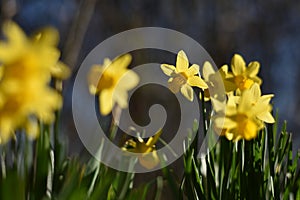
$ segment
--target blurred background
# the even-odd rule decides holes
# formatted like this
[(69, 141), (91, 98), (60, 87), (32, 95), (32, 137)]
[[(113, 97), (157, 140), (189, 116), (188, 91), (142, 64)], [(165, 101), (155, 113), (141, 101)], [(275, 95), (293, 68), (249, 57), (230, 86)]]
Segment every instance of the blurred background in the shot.
[(261, 69), (259, 75), (264, 80), (262, 88), (264, 94), (275, 93), (274, 104), (274, 110), (279, 109), (279, 119), (281, 124), (284, 120), (288, 120), (288, 130), (294, 133), (295, 144), (294, 149), (298, 149), (300, 145), (300, 111), (300, 97), (299, 92), (300, 84), (298, 80), (300, 76), (300, 5), (299, 1), (283, 1), (279, 0), (267, 1), (263, 0), (247, 1), (220, 0), (202, 1), (191, 0), (187, 1), (160, 0), (162, 1), (146, 0), (142, 1), (136, 0), (73, 0), (1, 0), (1, 23), (8, 19), (13, 19), (29, 34), (38, 29), (50, 25), (56, 27), (61, 35), (59, 47), (62, 52), (61, 59), (73, 69), (73, 76), (67, 81), (65, 91), (66, 96), (64, 109), (68, 112), (64, 115), (64, 119), (68, 125), (65, 131), (69, 131), (70, 139), (70, 152), (80, 152), (80, 142), (72, 123), (71, 102), (72, 82), (81, 63), (87, 54), (97, 45), (104, 40), (113, 35), (126, 30), (139, 27), (151, 26), (169, 28), (184, 33), (199, 42), (208, 52), (219, 67), (226, 63), (230, 63), (233, 53), (240, 53), (245, 59), (247, 63), (257, 59), (261, 64)]

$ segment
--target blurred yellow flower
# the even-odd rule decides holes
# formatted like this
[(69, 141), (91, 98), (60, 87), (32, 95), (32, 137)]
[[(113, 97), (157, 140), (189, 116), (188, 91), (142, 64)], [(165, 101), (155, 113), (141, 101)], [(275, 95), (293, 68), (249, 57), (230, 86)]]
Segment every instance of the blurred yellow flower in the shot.
[(260, 88), (258, 84), (254, 84), (251, 88), (242, 92), (240, 96), (230, 96), (227, 103), (225, 117), (223, 113), (216, 115), (214, 123), (218, 129), (226, 130), (224, 133), (226, 137), (230, 140), (235, 140), (244, 139), (249, 140), (254, 138), (257, 136), (257, 132), (265, 126), (263, 122), (270, 123), (274, 123), (275, 120), (271, 114), (272, 107), (269, 103), (273, 95), (265, 95), (261, 96)]
[(27, 135), (34, 138), (38, 135), (37, 119), (45, 123), (51, 123), (54, 119), (54, 111), (58, 109), (62, 106), (62, 98), (60, 94), (49, 86), (52, 76), (62, 80), (70, 74), (69, 70), (65, 65), (58, 61), (60, 53), (56, 47), (58, 39), (58, 35), (57, 31), (51, 28), (44, 29), (32, 38), (28, 38), (24, 33), (15, 23), (10, 21), (5, 23), (3, 27), (3, 32), (7, 39), (6, 41), (0, 41), (0, 62), (2, 65), (0, 68), (0, 143), (4, 143), (12, 137), (16, 129), (25, 128)]
[(232, 73), (228, 73), (224, 82), (227, 93), (228, 92), (238, 89), (241, 91), (248, 89), (255, 83), (261, 84), (263, 82), (262, 81), (257, 75), (259, 71), (260, 65), (260, 63), (256, 61), (250, 62), (247, 68), (245, 62), (243, 58), (239, 54), (235, 54), (232, 59), (231, 63), (231, 67)]
[(155, 145), (157, 141), (162, 133), (162, 129), (161, 129), (156, 132), (154, 136), (149, 138), (146, 143), (141, 137), (139, 137), (134, 140), (135, 139), (130, 139), (127, 141), (122, 149), (129, 152), (135, 153), (139, 153), (142, 154), (138, 156), (139, 161), (142, 166), (148, 169), (152, 169), (158, 165), (159, 163), (159, 158), (155, 149)]
[(183, 50), (182, 50), (178, 52), (176, 63), (176, 67), (172, 65), (166, 64), (162, 64), (161, 67), (162, 71), (167, 75), (171, 77), (168, 81), (169, 87), (169, 88), (173, 93), (177, 93), (181, 90), (182, 95), (186, 97), (188, 100), (193, 101), (193, 90), (191, 86), (195, 86), (204, 89), (208, 88), (207, 84), (199, 77), (199, 66), (195, 64), (189, 67), (189, 62), (187, 57)]
[(138, 85), (139, 79), (138, 75), (134, 71), (126, 69), (132, 60), (131, 54), (126, 54), (116, 58), (112, 61), (105, 59), (103, 65), (94, 65), (91, 69), (88, 76), (88, 80), (90, 93), (95, 94), (99, 94), (99, 102), (100, 112), (102, 115), (106, 115), (110, 113), (114, 105), (117, 104), (122, 108), (126, 108), (128, 105), (127, 101), (128, 97), (128, 91), (132, 89)]

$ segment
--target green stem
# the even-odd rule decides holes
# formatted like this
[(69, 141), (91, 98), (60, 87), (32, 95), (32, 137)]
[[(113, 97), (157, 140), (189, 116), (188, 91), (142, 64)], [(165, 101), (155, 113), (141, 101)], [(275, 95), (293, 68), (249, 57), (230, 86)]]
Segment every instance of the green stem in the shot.
[(207, 128), (206, 113), (207, 115), (206, 110), (204, 96), (204, 92), (203, 90), (199, 91), (201, 92), (201, 98), (202, 96), (201, 100), (202, 112), (203, 117), (202, 115), (202, 119), (203, 127), (204, 135), (205, 137), (207, 132)]

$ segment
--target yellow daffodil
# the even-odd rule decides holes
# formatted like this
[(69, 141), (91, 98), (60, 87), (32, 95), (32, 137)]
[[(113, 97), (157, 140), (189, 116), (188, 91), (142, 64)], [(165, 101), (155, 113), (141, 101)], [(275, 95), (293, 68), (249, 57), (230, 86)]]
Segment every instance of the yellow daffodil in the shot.
[(261, 96), (261, 92), (258, 84), (254, 84), (249, 90), (244, 90), (239, 97), (234, 96), (230, 96), (227, 103), (225, 117), (221, 114), (216, 116), (216, 118), (214, 122), (217, 128), (224, 130), (223, 132), (229, 140), (238, 140), (243, 138), (247, 140), (254, 139), (257, 135), (258, 131), (262, 129), (264, 125), (263, 121), (269, 123), (274, 123), (274, 119), (271, 113), (272, 107), (269, 103), (273, 95), (265, 95)]
[(99, 98), (100, 112), (102, 115), (106, 115), (110, 113), (114, 105), (117, 104), (122, 108), (126, 108), (128, 106), (127, 102), (128, 96), (128, 91), (134, 88), (139, 83), (139, 78), (137, 74), (131, 70), (126, 69), (130, 63), (132, 59), (131, 54), (126, 54), (116, 58), (112, 61), (105, 59), (103, 65), (93, 65), (89, 73), (88, 79), (89, 85), (89, 89), (92, 94), (99, 94)]
[(176, 67), (172, 65), (166, 64), (162, 64), (161, 67), (162, 71), (167, 75), (171, 77), (168, 81), (169, 87), (169, 88), (173, 93), (177, 93), (181, 90), (182, 95), (186, 97), (188, 100), (193, 101), (193, 90), (191, 86), (195, 86), (204, 89), (208, 88), (207, 84), (199, 77), (199, 66), (195, 64), (189, 67), (189, 62), (187, 57), (185, 53), (182, 50), (178, 52), (176, 63)]
[(135, 139), (130, 139), (127, 141), (122, 149), (129, 152), (142, 154), (138, 156), (139, 162), (142, 166), (148, 169), (152, 169), (158, 165), (159, 163), (159, 159), (157, 153), (155, 149), (155, 145), (157, 141), (162, 133), (162, 132), (161, 128), (160, 130), (156, 132), (154, 136), (149, 138), (146, 143), (141, 137), (139, 137), (134, 140)]
[(23, 31), (13, 22), (6, 22), (3, 27), (4, 34), (7, 40), (0, 42), (0, 63), (2, 64), (0, 72), (1, 76), (0, 81), (0, 142), (4, 143), (14, 135), (14, 131), (20, 128), (25, 128), (27, 136), (36, 137), (38, 133), (37, 119), (45, 123), (51, 123), (54, 119), (54, 111), (58, 109), (62, 106), (62, 98), (60, 94), (49, 86), (52, 76), (62, 80), (69, 75), (69, 70), (65, 65), (58, 61), (60, 53), (56, 47), (58, 39), (58, 34), (56, 30), (49, 28), (42, 30), (38, 34), (31, 38), (27, 38)]
[(203, 66), (203, 77), (206, 83), (214, 94), (210, 94), (209, 89), (204, 89), (204, 97), (205, 101), (211, 100), (209, 99), (212, 97), (218, 99), (224, 99), (225, 95), (226, 94), (222, 95), (220, 94), (224, 92), (221, 90), (225, 89), (225, 85), (232, 85), (231, 82), (227, 81), (226, 78), (226, 77), (228, 73), (228, 67), (225, 65), (223, 66), (217, 71), (214, 70), (210, 62), (206, 61)]
[(260, 65), (260, 63), (256, 61), (250, 62), (247, 67), (245, 62), (241, 55), (235, 54), (232, 59), (231, 63), (231, 67), (232, 73), (228, 73), (226, 77), (226, 82), (224, 82), (225, 86), (227, 92), (233, 91), (237, 89), (239, 89), (239, 91), (244, 91), (242, 90), (248, 89), (255, 83), (259, 84), (259, 86), (262, 82), (262, 81), (257, 75), (259, 71)]

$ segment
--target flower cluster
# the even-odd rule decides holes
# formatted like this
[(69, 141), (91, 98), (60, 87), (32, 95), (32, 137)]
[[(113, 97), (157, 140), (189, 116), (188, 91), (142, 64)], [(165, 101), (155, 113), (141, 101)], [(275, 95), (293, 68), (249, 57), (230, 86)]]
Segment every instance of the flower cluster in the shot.
[(272, 106), (270, 105), (270, 101), (274, 94), (266, 95), (261, 95), (261, 91), (260, 87), (262, 80), (257, 76), (260, 66), (259, 62), (255, 61), (249, 63), (247, 67), (243, 58), (240, 55), (236, 54), (232, 57), (231, 68), (232, 72), (225, 73), (224, 79), (224, 83), (228, 97), (227, 104), (224, 110), (219, 111), (214, 120), (214, 124), (217, 128), (222, 129), (222, 133), (230, 140), (236, 140), (243, 139), (250, 140), (257, 137), (258, 131), (264, 127), (264, 122), (269, 123), (274, 123), (275, 121), (271, 114)]
[[(244, 139), (249, 140), (255, 138), (259, 130), (261, 130), (264, 126), (264, 122), (269, 123), (274, 123), (274, 119), (271, 114), (272, 106), (270, 105), (270, 101), (273, 95), (261, 95), (260, 84), (261, 86), (262, 81), (257, 75), (259, 71), (260, 65), (258, 61), (250, 62), (247, 67), (244, 60), (240, 55), (236, 54), (233, 56), (231, 64), (231, 72), (228, 71), (228, 66), (224, 65), (216, 72), (210, 63), (206, 61), (203, 66), (203, 74), (204, 80), (200, 78), (199, 66), (195, 64), (188, 68), (189, 63), (186, 54), (180, 50), (177, 56), (176, 69), (173, 65), (163, 64), (161, 66), (161, 70), (167, 75), (172, 77), (169, 80), (169, 87), (172, 92), (176, 93), (180, 90), (183, 95), (189, 100), (193, 101), (193, 90), (190, 86), (195, 86), (203, 89), (204, 98), (206, 101), (211, 100), (215, 111), (217, 113), (212, 120), (215, 129), (221, 130), (221, 134), (226, 136), (230, 140), (235, 140)], [(221, 87), (225, 88), (223, 94), (213, 91), (219, 91)], [(225, 100), (227, 106), (223, 106), (221, 100)]]
[[(257, 76), (260, 66), (258, 62), (251, 62), (247, 65), (240, 55), (234, 55), (232, 59), (231, 68), (231, 73), (226, 65), (222, 66), (218, 71), (215, 71), (210, 63), (206, 61), (202, 68), (203, 79), (201, 78), (199, 65), (195, 64), (190, 65), (185, 52), (181, 50), (177, 53), (176, 66), (168, 64), (161, 64), (161, 69), (163, 73), (170, 77), (168, 81), (169, 89), (174, 93), (181, 92), (184, 97), (190, 101), (194, 101), (194, 91), (192, 87), (196, 87), (201, 89), (199, 98), (207, 101), (211, 101), (216, 114), (213, 116), (212, 121), (215, 130), (220, 130), (221, 134), (225, 136), (230, 140), (235, 140), (244, 139), (249, 140), (255, 138), (257, 134), (264, 126), (264, 122), (269, 123), (273, 123), (274, 119), (270, 112), (272, 108), (270, 101), (273, 95), (261, 95), (260, 85), (263, 81)], [(138, 75), (131, 70), (127, 69), (132, 59), (131, 55), (126, 54), (116, 58), (112, 61), (105, 59), (103, 65), (95, 65), (91, 68), (88, 76), (89, 88), (91, 94), (98, 95), (100, 112), (103, 115), (108, 115), (114, 107), (127, 108), (128, 91), (136, 87), (139, 81)], [(146, 142), (140, 137), (129, 139), (124, 144), (122, 150), (140, 154), (139, 159), (140, 164), (145, 167), (150, 169), (156, 166), (160, 162), (155, 149), (155, 145), (162, 132), (160, 131), (150, 138)], [(202, 98), (201, 94), (205, 95)]]
[(60, 52), (56, 47), (58, 40), (58, 34), (56, 30), (51, 28), (45, 28), (29, 39), (22, 30), (15, 23), (10, 21), (5, 23), (3, 27), (3, 32), (6, 40), (0, 42), (0, 132), (0, 143), (4, 143), (14, 136), (16, 130), (25, 128), (27, 135), (34, 138), (39, 134), (38, 127), (38, 120), (44, 123), (50, 123), (55, 119), (54, 111), (62, 107), (62, 98), (60, 94), (49, 86), (52, 77), (59, 79), (64, 79), (68, 77), (69, 71), (67, 67), (61, 62), (59, 62)]

